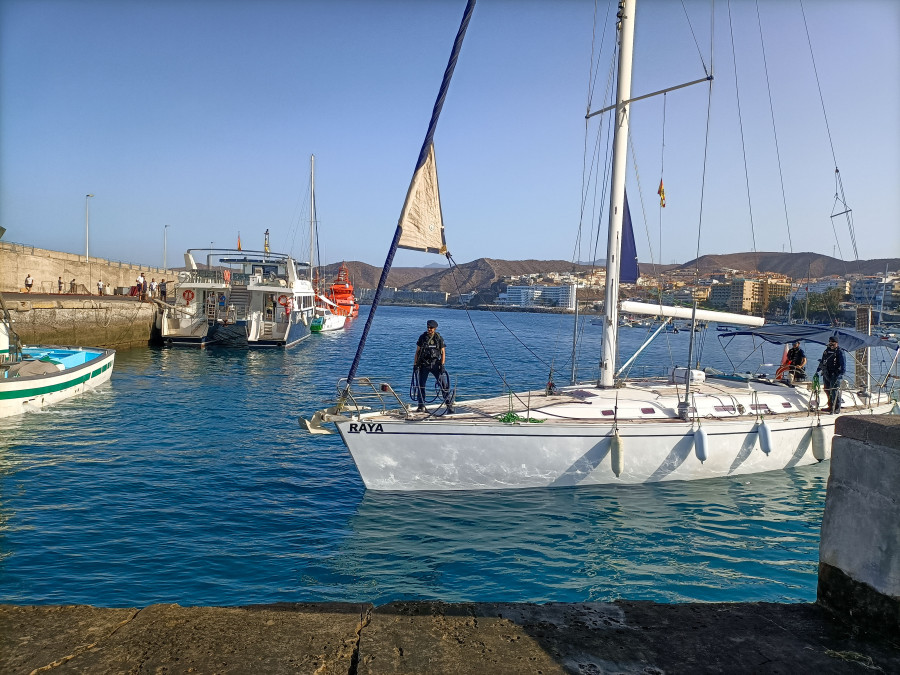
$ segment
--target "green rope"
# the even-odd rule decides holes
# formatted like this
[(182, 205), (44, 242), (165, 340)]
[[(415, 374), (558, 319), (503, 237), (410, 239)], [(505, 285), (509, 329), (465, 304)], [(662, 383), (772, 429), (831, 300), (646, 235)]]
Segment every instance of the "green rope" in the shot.
[(497, 418), (500, 422), (509, 424), (521, 422), (534, 423), (542, 423), (546, 420), (530, 418), (524, 418), (511, 411)]

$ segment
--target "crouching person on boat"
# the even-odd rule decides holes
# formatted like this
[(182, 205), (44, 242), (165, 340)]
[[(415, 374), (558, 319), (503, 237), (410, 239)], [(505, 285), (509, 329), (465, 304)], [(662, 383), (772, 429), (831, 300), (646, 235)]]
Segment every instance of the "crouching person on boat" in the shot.
[(828, 414), (836, 414), (840, 413), (841, 403), (840, 382), (845, 372), (845, 359), (842, 351), (839, 347), (836, 337), (832, 336), (829, 340), (826, 348), (819, 362), (817, 372), (821, 372), (823, 377), (823, 386), (827, 399), (827, 407), (824, 412)]
[(791, 374), (793, 381), (803, 381), (806, 377), (805, 369), (807, 364), (807, 359), (804, 352), (801, 347), (801, 342), (798, 340), (793, 342), (792, 347), (787, 353), (787, 362), (789, 366), (789, 373)]
[(434, 320), (427, 320), (427, 329), (418, 339), (414, 362), (418, 406), (416, 412), (425, 412), (425, 387), (429, 373), (434, 376), (439, 385), (449, 414), (453, 412), (449, 379), (444, 368), (446, 353), (445, 343), (442, 337), (436, 330), (438, 323)]

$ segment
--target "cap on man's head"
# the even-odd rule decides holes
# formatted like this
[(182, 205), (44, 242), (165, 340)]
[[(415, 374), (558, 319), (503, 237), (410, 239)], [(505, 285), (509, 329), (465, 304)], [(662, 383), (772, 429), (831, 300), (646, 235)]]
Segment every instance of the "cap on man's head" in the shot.
[(836, 337), (837, 336), (831, 336), (828, 341), (830, 343), (835, 343), (835, 345), (838, 341)]
[(438, 325), (437, 321), (433, 320), (428, 320), (427, 323), (427, 328), (436, 328), (439, 326)]

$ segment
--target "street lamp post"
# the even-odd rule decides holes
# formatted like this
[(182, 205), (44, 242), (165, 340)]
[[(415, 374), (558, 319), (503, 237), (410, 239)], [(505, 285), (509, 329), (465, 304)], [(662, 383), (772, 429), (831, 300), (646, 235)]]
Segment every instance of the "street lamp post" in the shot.
[(164, 246), (163, 265), (163, 269), (166, 270), (167, 268), (167, 230), (169, 226), (167, 223), (164, 227)]
[(85, 199), (85, 219), (86, 239), (85, 246), (86, 254), (85, 252), (86, 262), (87, 262), (89, 258), (89, 199), (95, 196), (92, 194), (86, 194)]

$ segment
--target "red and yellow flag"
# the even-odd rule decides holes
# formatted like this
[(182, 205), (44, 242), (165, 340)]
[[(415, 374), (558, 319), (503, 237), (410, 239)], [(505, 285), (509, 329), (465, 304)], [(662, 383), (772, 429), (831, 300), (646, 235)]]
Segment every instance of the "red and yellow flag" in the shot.
[(665, 191), (662, 178), (659, 185), (658, 194), (660, 198), (660, 206), (664, 208), (666, 205)]

